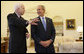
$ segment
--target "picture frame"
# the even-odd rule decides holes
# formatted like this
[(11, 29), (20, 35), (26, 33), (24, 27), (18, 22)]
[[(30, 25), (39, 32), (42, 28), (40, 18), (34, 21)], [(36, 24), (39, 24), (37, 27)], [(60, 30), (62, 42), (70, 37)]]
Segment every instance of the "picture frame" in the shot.
[(74, 27), (76, 27), (75, 23), (75, 19), (66, 19), (66, 30), (75, 30), (76, 28)]

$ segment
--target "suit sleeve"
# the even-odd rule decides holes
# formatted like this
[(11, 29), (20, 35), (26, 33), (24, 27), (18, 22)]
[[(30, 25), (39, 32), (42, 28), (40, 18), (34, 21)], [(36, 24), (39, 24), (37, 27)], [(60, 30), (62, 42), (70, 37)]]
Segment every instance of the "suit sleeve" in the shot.
[(36, 36), (38, 35), (37, 30), (37, 26), (33, 25), (31, 25), (31, 35), (34, 40), (38, 43), (42, 40), (38, 37)]
[(53, 44), (54, 41), (56, 32), (52, 21), (51, 19), (51, 35), (52, 33), (51, 38)]
[(27, 20), (23, 20), (15, 17), (11, 14), (10, 13), (7, 17), (9, 25), (12, 25), (20, 27), (23, 26), (21, 27), (25, 27), (29, 24), (27, 22), (26, 24)]
[(27, 29), (26, 28), (26, 33), (29, 33)]

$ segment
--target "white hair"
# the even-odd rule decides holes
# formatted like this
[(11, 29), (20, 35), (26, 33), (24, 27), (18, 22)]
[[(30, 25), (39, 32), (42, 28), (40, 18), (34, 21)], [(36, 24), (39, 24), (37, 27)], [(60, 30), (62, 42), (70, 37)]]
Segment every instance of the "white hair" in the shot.
[(14, 7), (14, 10), (16, 10), (22, 6), (20, 5), (24, 5), (21, 3), (16, 3)]

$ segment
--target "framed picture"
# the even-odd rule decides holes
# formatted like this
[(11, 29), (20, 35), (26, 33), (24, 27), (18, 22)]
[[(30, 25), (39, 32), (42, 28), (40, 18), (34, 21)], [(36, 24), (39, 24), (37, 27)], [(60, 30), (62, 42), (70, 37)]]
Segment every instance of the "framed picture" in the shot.
[(75, 30), (75, 19), (66, 19), (66, 29), (69, 30)]

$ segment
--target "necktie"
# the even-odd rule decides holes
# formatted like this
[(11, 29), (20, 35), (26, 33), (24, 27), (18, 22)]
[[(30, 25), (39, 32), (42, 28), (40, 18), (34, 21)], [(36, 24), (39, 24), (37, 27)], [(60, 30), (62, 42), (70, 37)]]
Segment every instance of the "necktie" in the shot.
[(44, 21), (44, 17), (42, 17), (42, 22), (45, 30), (46, 32), (46, 22)]

